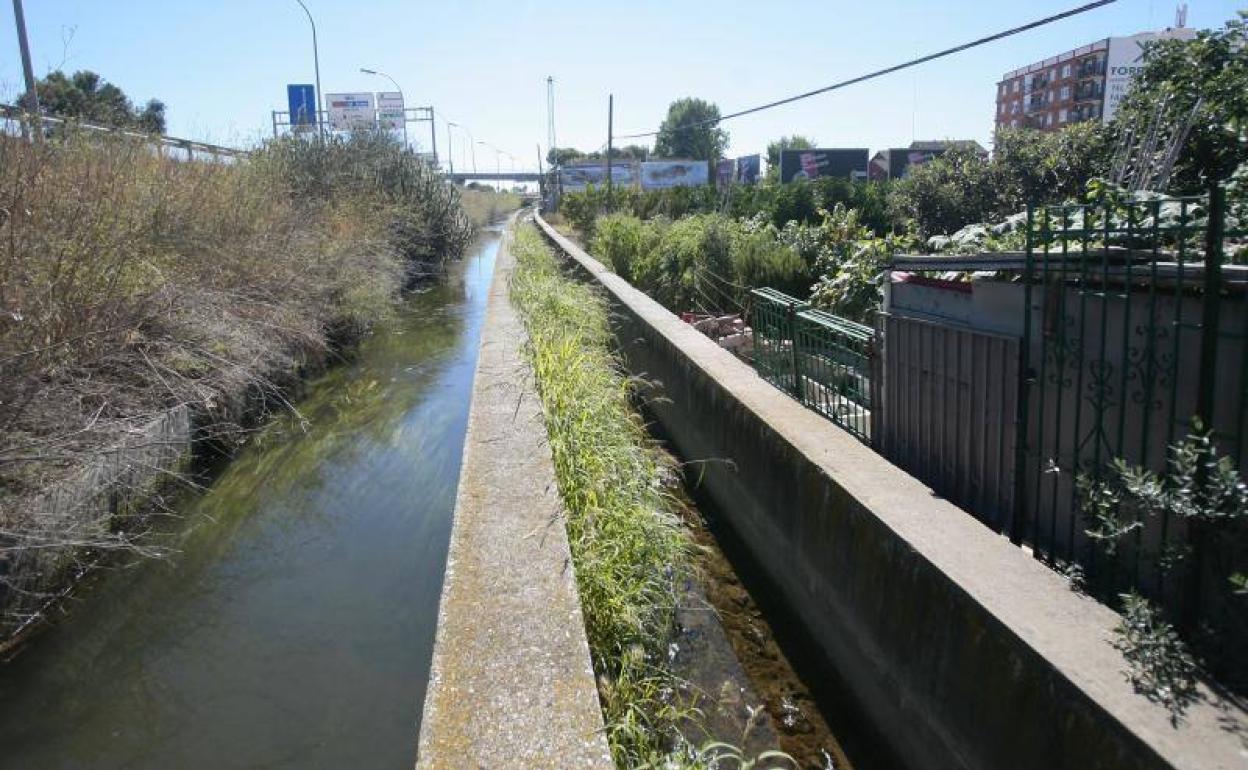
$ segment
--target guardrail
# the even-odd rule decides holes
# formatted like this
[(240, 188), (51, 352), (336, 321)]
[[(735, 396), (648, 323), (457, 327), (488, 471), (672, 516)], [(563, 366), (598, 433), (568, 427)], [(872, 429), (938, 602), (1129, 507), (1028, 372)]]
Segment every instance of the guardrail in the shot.
[(208, 156), (215, 160), (229, 159), (236, 160), (249, 157), (250, 151), (182, 138), (158, 134), (151, 134), (73, 119), (66, 119), (43, 115), (34, 115), (11, 105), (0, 105), (0, 123), (3, 127), (2, 133), (10, 135), (28, 135), (36, 121), (45, 135), (51, 130), (71, 128), (90, 132), (131, 137), (148, 142), (162, 150), (184, 151), (187, 160), (195, 160), (199, 156)]

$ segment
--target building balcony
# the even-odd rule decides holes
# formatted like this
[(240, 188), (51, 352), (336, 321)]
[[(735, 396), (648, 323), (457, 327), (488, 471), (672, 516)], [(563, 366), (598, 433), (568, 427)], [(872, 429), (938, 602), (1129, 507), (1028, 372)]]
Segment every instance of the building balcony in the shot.
[(1106, 63), (1104, 59), (1091, 59), (1080, 62), (1075, 71), (1075, 76), (1079, 79), (1103, 76), (1106, 71)]
[(1102, 82), (1096, 81), (1079, 83), (1074, 90), (1074, 97), (1075, 101), (1081, 101), (1097, 99), (1101, 99), (1104, 94), (1104, 86)]

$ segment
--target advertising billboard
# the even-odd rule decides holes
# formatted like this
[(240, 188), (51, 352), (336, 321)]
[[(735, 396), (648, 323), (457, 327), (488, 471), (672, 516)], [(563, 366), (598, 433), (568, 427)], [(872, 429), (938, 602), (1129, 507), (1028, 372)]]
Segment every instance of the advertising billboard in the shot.
[(787, 183), (797, 179), (812, 179), (828, 177), (849, 178), (861, 178), (867, 175), (869, 151), (865, 149), (827, 148), (829, 149), (787, 150), (780, 151), (780, 178), (782, 183)]
[(403, 94), (399, 92), (378, 92), (377, 97), (377, 117), (379, 126), (384, 130), (400, 130), (404, 128), (405, 118)]
[(736, 173), (737, 161), (732, 159), (725, 159), (717, 162), (716, 167), (716, 184), (720, 187), (726, 187), (730, 185), (735, 181)]
[(359, 93), (334, 93), (325, 95), (329, 126), (336, 131), (349, 131), (374, 128), (376, 124), (373, 92), (361, 92)]
[(754, 184), (758, 181), (761, 171), (761, 157), (758, 153), (753, 155), (744, 156), (736, 160), (736, 179), (738, 183), (745, 184)]
[[(605, 186), (605, 163), (599, 162), (564, 167), (560, 168), (560, 179), (562, 187), (565, 192), (581, 191), (590, 186), (601, 187)], [(637, 171), (634, 163), (630, 161), (612, 162), (611, 171), (612, 184), (621, 187), (631, 187), (637, 184)]]
[(1175, 38), (1188, 39), (1195, 37), (1195, 31), (1189, 28), (1176, 28), (1160, 32), (1146, 32), (1127, 37), (1118, 37), (1110, 38), (1107, 52), (1105, 92), (1102, 114), (1102, 123), (1108, 123), (1115, 114), (1119, 104), (1128, 91), (1133, 79), (1143, 66), (1143, 56), (1146, 45), (1150, 41)]
[(704, 185), (709, 183), (709, 165), (708, 161), (686, 160), (660, 160), (656, 161), (645, 161), (640, 164), (640, 183), (643, 190), (665, 189), (675, 187)]

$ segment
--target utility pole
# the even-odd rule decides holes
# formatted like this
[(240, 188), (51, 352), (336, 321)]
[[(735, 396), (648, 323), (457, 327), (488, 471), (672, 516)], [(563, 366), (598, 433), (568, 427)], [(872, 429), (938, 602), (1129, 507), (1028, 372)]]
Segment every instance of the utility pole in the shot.
[(545, 194), (546, 182), (544, 176), (545, 172), (544, 172), (542, 156), (540, 147), (542, 146), (538, 142), (536, 146), (537, 154), (538, 168), (539, 200), (544, 200)]
[(606, 158), (606, 186), (608, 205), (610, 205), (612, 189), (612, 169), (611, 165), (613, 150), (613, 93), (609, 97), (608, 122), (608, 134)]
[(23, 106), (35, 116), (32, 127), (32, 135), (37, 142), (42, 135), (41, 112), (33, 70), (23, 10), (22, 0), (13, 0), (16, 27), (27, 94), (27, 103)]
[(436, 169), (438, 166), (438, 157), (436, 141), (436, 125), (434, 108), (431, 104), (429, 108), (429, 114), (431, 134), (431, 146), (433, 158), (433, 165)]

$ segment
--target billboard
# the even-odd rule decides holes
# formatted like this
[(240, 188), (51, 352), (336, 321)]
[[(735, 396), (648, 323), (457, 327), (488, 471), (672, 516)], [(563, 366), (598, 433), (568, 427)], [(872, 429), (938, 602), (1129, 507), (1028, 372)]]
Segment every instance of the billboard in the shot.
[(708, 161), (688, 160), (660, 160), (656, 161), (645, 161), (640, 164), (640, 182), (642, 190), (664, 189), (676, 187), (704, 185), (709, 183), (709, 165)]
[(753, 155), (744, 156), (736, 160), (736, 182), (743, 184), (754, 184), (758, 181), (761, 170), (761, 157), (758, 153)]
[(1115, 114), (1119, 104), (1128, 91), (1133, 79), (1143, 66), (1143, 56), (1146, 43), (1157, 40), (1170, 39), (1191, 39), (1195, 37), (1195, 31), (1186, 27), (1167, 30), (1163, 32), (1146, 32), (1127, 37), (1110, 38), (1107, 53), (1104, 104), (1102, 114), (1102, 123), (1108, 123)]
[(289, 84), (287, 87), (289, 124), (292, 130), (298, 132), (310, 131), (315, 128), (317, 122), (315, 90), (313, 84)]
[(783, 150), (780, 155), (780, 179), (783, 184), (798, 179), (811, 179), (831, 177), (844, 178), (861, 178), (867, 175), (869, 151), (864, 149), (827, 148), (829, 149)]
[(379, 126), (384, 130), (402, 130), (405, 125), (405, 116), (403, 94), (399, 92), (378, 92), (377, 97), (377, 117)]
[(726, 187), (730, 185), (735, 181), (736, 175), (736, 161), (732, 159), (725, 159), (717, 162), (716, 169), (716, 184), (720, 187)]
[[(605, 162), (561, 167), (560, 172), (560, 181), (564, 192), (573, 192), (583, 190), (590, 186), (601, 187), (605, 185)], [(637, 185), (637, 174), (635, 164), (630, 161), (618, 161), (611, 164), (611, 178), (613, 186), (630, 187)]]
[(376, 124), (376, 116), (374, 106), (374, 95), (370, 92), (340, 93), (326, 94), (325, 98), (329, 124), (332, 129), (340, 131), (348, 131), (374, 128)]

